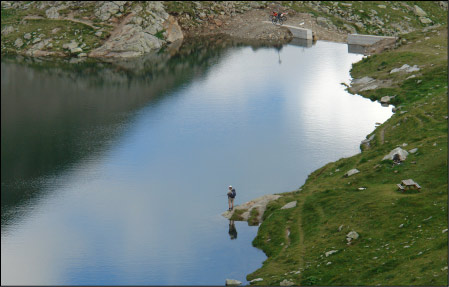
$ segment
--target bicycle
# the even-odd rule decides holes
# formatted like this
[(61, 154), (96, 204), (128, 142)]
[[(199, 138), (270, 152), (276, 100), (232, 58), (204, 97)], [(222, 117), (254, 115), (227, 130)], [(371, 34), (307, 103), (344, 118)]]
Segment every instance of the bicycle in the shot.
[(269, 17), (270, 20), (275, 26), (278, 22), (281, 25), (285, 22), (287, 21), (287, 13), (280, 13), (280, 14), (276, 12), (272, 12)]

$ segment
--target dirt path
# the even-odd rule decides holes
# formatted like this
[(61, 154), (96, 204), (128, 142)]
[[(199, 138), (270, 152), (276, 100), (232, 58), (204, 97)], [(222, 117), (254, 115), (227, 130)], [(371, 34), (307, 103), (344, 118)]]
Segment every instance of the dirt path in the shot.
[[(269, 21), (270, 9), (254, 9), (243, 14), (232, 17), (219, 16), (216, 18), (206, 20), (204, 25), (196, 29), (189, 32), (189, 34), (196, 35), (226, 34), (234, 38), (250, 40), (268, 40), (282, 42), (288, 42), (291, 38), (291, 32), (285, 27), (262, 22)], [(348, 36), (340, 32), (327, 29), (317, 24), (316, 19), (306, 13), (298, 13), (294, 11), (289, 11), (287, 16), (288, 20), (283, 24), (311, 29), (317, 40), (324, 40), (338, 42), (345, 42)]]

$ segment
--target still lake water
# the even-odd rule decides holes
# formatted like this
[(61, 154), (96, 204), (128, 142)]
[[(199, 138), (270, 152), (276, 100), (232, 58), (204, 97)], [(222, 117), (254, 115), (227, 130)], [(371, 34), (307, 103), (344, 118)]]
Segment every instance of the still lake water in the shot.
[(383, 122), (391, 116), (391, 109), (346, 92), (342, 82), (350, 83), (350, 66), (363, 56), (349, 53), (346, 45), (320, 41), (310, 48), (292, 45), (275, 48), (237, 45), (221, 40), (183, 45), (178, 52), (169, 51), (134, 61), (119, 63), (70, 63), (21, 58), (1, 58), (1, 158), (2, 180), (1, 203), (1, 284), (66, 285), (105, 285), (118, 284), (181, 285), (204, 284), (223, 285), (227, 277), (245, 282), (246, 275), (259, 268), (266, 256), (251, 245), (258, 229), (237, 221), (237, 239), (230, 238), (228, 221), (219, 214), (227, 209), (226, 190), (231, 183), (237, 190), (237, 205), (265, 194), (291, 191), (301, 186), (309, 173), (328, 162), (358, 153), (360, 141), (375, 128), (375, 122)]

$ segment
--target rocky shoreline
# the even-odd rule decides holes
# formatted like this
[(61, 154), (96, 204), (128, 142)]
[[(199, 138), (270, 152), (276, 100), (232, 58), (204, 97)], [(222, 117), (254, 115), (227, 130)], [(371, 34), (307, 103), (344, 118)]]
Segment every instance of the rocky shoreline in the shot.
[[(2, 54), (16, 54), (39, 57), (43, 56), (107, 58), (132, 58), (156, 51), (167, 45), (179, 45), (184, 39), (199, 36), (226, 35), (243, 43), (256, 41), (270, 45), (278, 45), (288, 43), (292, 38), (291, 32), (284, 27), (274, 25), (266, 22), (271, 11), (282, 11), (288, 13), (288, 24), (311, 29), (316, 40), (326, 40), (340, 42), (345, 42), (348, 33), (359, 33), (396, 36), (416, 30), (416, 26), (439, 25), (438, 21), (430, 19), (426, 12), (417, 5), (411, 6), (406, 3), (392, 3), (390, 7), (379, 5), (369, 11), (357, 8), (357, 3), (344, 3), (320, 1), (307, 1), (282, 3), (263, 1), (225, 1), (211, 2), (189, 1), (154, 1), (148, 2), (126, 1), (2, 1), (2, 35), (1, 48)], [(388, 14), (384, 17), (379, 11), (390, 9), (405, 15), (400, 19), (392, 19)], [(447, 1), (438, 1), (442, 11), (447, 11)], [(408, 16), (412, 12), (416, 19), (412, 19)]]

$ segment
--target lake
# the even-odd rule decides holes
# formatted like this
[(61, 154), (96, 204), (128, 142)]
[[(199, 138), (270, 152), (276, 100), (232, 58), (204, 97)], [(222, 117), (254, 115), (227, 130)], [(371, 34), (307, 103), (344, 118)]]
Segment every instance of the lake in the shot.
[(262, 251), (251, 246), (258, 229), (243, 222), (236, 222), (237, 235), (230, 232), (229, 221), (220, 215), (227, 209), (226, 188), (231, 184), (237, 190), (236, 205), (263, 195), (291, 191), (300, 187), (311, 172), (329, 162), (358, 153), (360, 143), (375, 127), (375, 122), (384, 122), (392, 115), (391, 108), (347, 92), (341, 83), (350, 83), (350, 65), (362, 59), (362, 55), (348, 53), (347, 45), (321, 41), (312, 46), (295, 44), (273, 47), (241, 45), (224, 38), (198, 40), (135, 60), (107, 62), (1, 57), (1, 171), (2, 177), (1, 206), (1, 285), (23, 284), (31, 285), (223, 285), (228, 277), (246, 282), (246, 275), (260, 267), (266, 258)]

